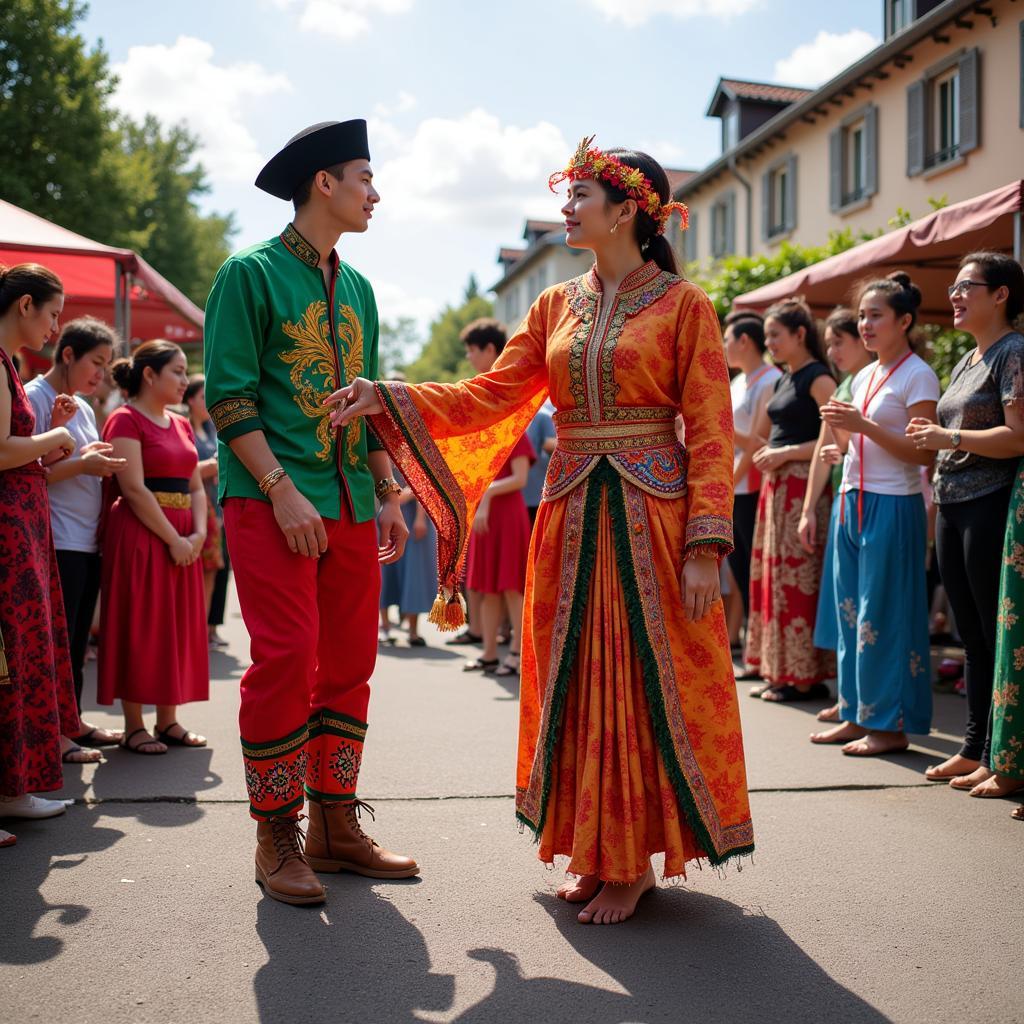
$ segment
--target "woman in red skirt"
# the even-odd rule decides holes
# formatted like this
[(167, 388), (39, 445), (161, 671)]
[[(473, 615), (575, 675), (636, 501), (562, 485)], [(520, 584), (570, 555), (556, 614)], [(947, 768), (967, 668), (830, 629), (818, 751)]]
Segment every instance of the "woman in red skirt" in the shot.
[[(62, 788), (61, 735), (76, 736), (82, 731), (76, 706), (65, 617), (53, 542), (43, 460), (50, 464), (71, 454), (76, 444), (64, 425), (77, 410), (70, 398), (54, 406), (54, 428), (34, 436), (35, 418), (11, 357), (20, 347), (39, 351), (55, 333), (63, 304), (62, 282), (50, 271), (36, 264), (23, 264), (10, 268), (0, 267), (0, 817), (42, 818), (64, 813), (65, 804), (31, 795)], [(14, 837), (0, 830), (0, 846), (12, 845)]]
[[(188, 382), (187, 362), (182, 350), (171, 342), (155, 341), (142, 344), (131, 359), (117, 360), (110, 371), (129, 401), (106, 420), (103, 435), (127, 465), (109, 484), (111, 502), (104, 527), (98, 699), (102, 705), (121, 699), (125, 718), (124, 749), (141, 754), (164, 754), (169, 745), (203, 747), (207, 741), (177, 723), (177, 705), (208, 699), (209, 679), (205, 604), (200, 556), (207, 533), (206, 498), (192, 429), (187, 419), (165, 409), (182, 401)], [(148, 731), (143, 720), (143, 705), (156, 705), (155, 735)]]

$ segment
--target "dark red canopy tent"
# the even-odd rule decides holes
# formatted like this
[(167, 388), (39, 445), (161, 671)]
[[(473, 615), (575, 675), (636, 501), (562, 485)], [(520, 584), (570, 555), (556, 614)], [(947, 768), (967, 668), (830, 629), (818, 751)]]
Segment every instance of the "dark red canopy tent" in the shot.
[(131, 250), (107, 246), (77, 234), (0, 199), (0, 262), (10, 265), (26, 262), (38, 262), (53, 270), (63, 281), (65, 292), (64, 321), (83, 315), (93, 315), (111, 324), (126, 340), (168, 339), (180, 344), (202, 345), (204, 315), (202, 310)]
[(922, 291), (921, 322), (950, 326), (951, 310), (946, 287), (953, 282), (961, 256), (975, 250), (992, 249), (1012, 254), (1019, 262), (1022, 257), (1022, 211), (1024, 207), (1024, 181), (1018, 180), (991, 192), (945, 207), (900, 229), (894, 230), (734, 299), (733, 309), (764, 310), (775, 301), (801, 294), (817, 315), (824, 316), (836, 306), (856, 301), (855, 290), (861, 281), (905, 269)]

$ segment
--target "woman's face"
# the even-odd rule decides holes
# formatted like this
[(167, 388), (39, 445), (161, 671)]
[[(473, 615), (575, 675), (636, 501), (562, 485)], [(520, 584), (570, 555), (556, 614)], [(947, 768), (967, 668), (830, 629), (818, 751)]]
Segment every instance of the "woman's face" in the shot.
[(907, 330), (911, 318), (907, 313), (898, 318), (895, 311), (886, 300), (884, 295), (877, 291), (868, 291), (861, 298), (858, 310), (858, 329), (865, 348), (872, 353), (886, 352), (905, 343)]
[(150, 367), (144, 371), (144, 377), (150, 389), (150, 395), (154, 401), (164, 406), (178, 404), (182, 402), (188, 383), (188, 372), (187, 363), (184, 353), (178, 352), (163, 366), (159, 373), (154, 373)]
[(191, 417), (201, 422), (205, 422), (209, 417), (205, 397), (205, 387), (200, 387), (188, 401), (188, 405)]
[(799, 328), (795, 331), (791, 330), (778, 320), (774, 318), (768, 318), (765, 323), (766, 347), (774, 362), (787, 364), (807, 354), (803, 338), (803, 329)]
[(561, 209), (566, 225), (566, 244), (574, 248), (592, 249), (606, 239), (617, 221), (617, 208), (608, 202), (604, 189), (594, 179), (582, 179), (570, 183), (567, 200)]
[(825, 331), (825, 343), (828, 357), (839, 371), (845, 374), (853, 371), (863, 359), (865, 352), (864, 346), (859, 336), (851, 334), (828, 326)]
[(1006, 289), (1002, 287), (997, 289), (988, 287), (984, 282), (984, 278), (981, 268), (977, 264), (969, 263), (958, 272), (950, 299), (953, 310), (953, 324), (957, 329), (972, 333), (975, 329), (984, 327), (1000, 316), (1005, 317)]
[(19, 300), (18, 307), (21, 314), (18, 321), (18, 331), (20, 345), (33, 351), (39, 351), (58, 333), (59, 319), (63, 309), (64, 301), (64, 294), (59, 294), (38, 305), (27, 296)]
[(71, 394), (93, 395), (103, 381), (107, 369), (113, 357), (113, 347), (108, 344), (99, 344), (76, 359), (71, 349), (66, 349), (62, 354), (65, 389)]

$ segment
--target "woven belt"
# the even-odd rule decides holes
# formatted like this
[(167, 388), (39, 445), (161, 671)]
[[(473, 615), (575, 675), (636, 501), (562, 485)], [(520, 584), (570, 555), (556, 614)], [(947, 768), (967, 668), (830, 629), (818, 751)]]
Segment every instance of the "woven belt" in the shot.
[(192, 505), (192, 499), (191, 494), (184, 494), (176, 492), (152, 491), (153, 495), (158, 503), (162, 508), (181, 509), (189, 509)]
[(678, 439), (675, 430), (675, 413), (670, 417), (640, 421), (606, 421), (590, 423), (558, 423), (556, 417), (557, 446), (565, 452), (572, 454), (611, 454), (678, 444)]
[(185, 509), (191, 508), (192, 500), (189, 488), (190, 482), (189, 478), (159, 477), (148, 477), (144, 479), (145, 486), (152, 492), (158, 503), (162, 508)]

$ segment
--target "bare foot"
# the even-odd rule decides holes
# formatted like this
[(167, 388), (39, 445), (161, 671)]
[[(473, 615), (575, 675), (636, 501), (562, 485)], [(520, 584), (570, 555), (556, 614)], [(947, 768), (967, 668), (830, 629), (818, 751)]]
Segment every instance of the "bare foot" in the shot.
[(817, 713), (816, 717), (818, 721), (827, 722), (838, 722), (840, 709), (838, 702), (831, 707), (822, 710)]
[(932, 781), (947, 781), (953, 778), (973, 772), (981, 765), (979, 760), (967, 758), (961, 755), (957, 754), (938, 765), (932, 766), (925, 770), (925, 777)]
[(821, 732), (811, 734), (810, 739), (813, 744), (835, 744), (844, 743), (865, 737), (868, 733), (863, 727), (851, 722), (844, 722), (832, 728)]
[(62, 762), (68, 764), (86, 764), (99, 763), (104, 760), (102, 752), (98, 749), (83, 748), (67, 736), (61, 735), (60, 740)]
[(949, 787), (959, 790), (964, 790), (968, 791), (973, 789), (980, 784), (985, 782), (992, 778), (994, 773), (986, 767), (980, 766), (968, 774), (963, 775), (952, 778), (949, 782)]
[(909, 746), (909, 740), (903, 732), (897, 732), (869, 731), (867, 735), (862, 738), (846, 744), (842, 749), (843, 753), (850, 756), (867, 757), (906, 750)]
[(985, 798), (999, 798), (1007, 796), (1024, 789), (1024, 781), (1007, 777), (997, 773), (987, 780), (976, 785), (970, 792), (970, 796)]
[(1020, 821), (1024, 821), (1024, 805), (1020, 805), (1012, 810), (1010, 813), (1011, 818)]
[(615, 924), (623, 922), (633, 915), (640, 897), (645, 893), (657, 885), (653, 869), (649, 864), (646, 874), (636, 882), (629, 884), (605, 884), (597, 895), (578, 915), (578, 920), (582, 923), (605, 924)]
[(588, 902), (593, 898), (601, 884), (599, 876), (595, 874), (578, 876), (578, 878), (569, 878), (557, 889), (556, 894), (558, 898), (571, 902)]

